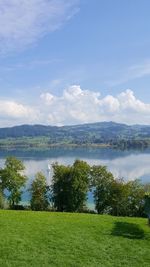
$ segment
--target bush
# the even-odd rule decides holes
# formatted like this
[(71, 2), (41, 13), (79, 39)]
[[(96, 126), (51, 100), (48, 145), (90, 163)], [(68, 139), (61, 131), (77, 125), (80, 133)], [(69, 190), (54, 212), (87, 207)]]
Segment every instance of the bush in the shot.
[(22, 205), (14, 205), (12, 209), (15, 210), (25, 210), (25, 207)]

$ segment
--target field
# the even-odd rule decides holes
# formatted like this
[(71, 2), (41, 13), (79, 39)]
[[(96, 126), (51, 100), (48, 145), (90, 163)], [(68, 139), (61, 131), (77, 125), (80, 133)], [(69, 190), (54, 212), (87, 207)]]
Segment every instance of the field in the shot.
[(119, 267), (123, 266), (128, 267), (150, 267), (150, 229), (147, 225), (147, 219), (131, 218), (120, 218), (108, 216), (104, 216), (85, 214), (76, 214), (58, 213), (21, 211), (0, 211), (0, 266), (5, 267), (28, 267), (35, 266), (44, 267), (48, 266), (67, 267), (76, 267), (80, 266), (89, 267), (113, 267)]

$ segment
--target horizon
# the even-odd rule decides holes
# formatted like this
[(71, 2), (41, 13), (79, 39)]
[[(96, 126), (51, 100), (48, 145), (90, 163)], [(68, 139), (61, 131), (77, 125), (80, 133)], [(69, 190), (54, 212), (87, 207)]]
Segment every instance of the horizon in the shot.
[(19, 0), (1, 0), (0, 5), (0, 127), (3, 128), (17, 125), (30, 124), (53, 125), (57, 126), (66, 125), (74, 125), (107, 121), (112, 121), (129, 125), (150, 125), (150, 58), (149, 45), (150, 41), (149, 16), (150, 2), (146, 0), (128, 1), (95, 0), (95, 2), (82, 0)]
[(42, 124), (17, 124), (12, 126), (2, 127), (0, 125), (0, 129), (12, 128), (16, 127), (29, 126), (33, 127), (36, 126), (53, 127), (59, 128), (68, 127), (74, 127), (87, 125), (102, 124), (106, 123), (107, 124), (112, 124), (123, 125), (131, 127), (135, 126), (139, 126), (150, 127), (150, 124), (132, 124), (120, 123), (113, 121), (99, 121), (101, 122), (96, 121), (98, 122), (85, 123), (87, 122), (78, 124), (61, 125), (52, 125), (48, 124), (50, 125)]

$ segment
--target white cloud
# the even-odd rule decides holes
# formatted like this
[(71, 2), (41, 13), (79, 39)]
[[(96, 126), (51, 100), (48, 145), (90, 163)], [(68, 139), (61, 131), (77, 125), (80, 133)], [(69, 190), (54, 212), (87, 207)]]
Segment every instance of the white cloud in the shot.
[(50, 32), (54, 31), (58, 29), (77, 12), (78, 0), (1, 0), (0, 3), (0, 52), (3, 53), (14, 50), (18, 49), (22, 49), (31, 44), (35, 42), (41, 37)]
[(40, 96), (43, 101), (44, 99), (45, 104), (48, 105), (51, 103), (54, 98), (54, 96), (52, 94), (48, 93), (42, 93), (44, 94), (40, 94), (42, 95)]
[(16, 124), (28, 123), (32, 123), (32, 122), (37, 120), (39, 113), (36, 109), (32, 109), (32, 107), (27, 106), (17, 102), (10, 100), (0, 100), (0, 123), (1, 127), (8, 126)]
[(9, 100), (0, 100), (0, 122), (2, 127), (4, 123), (8, 125), (17, 124), (29, 123), (36, 124), (34, 123), (57, 125), (64, 125), (85, 123), (103, 121), (112, 121), (125, 123), (130, 124), (150, 124), (150, 103), (145, 103), (138, 99), (137, 99), (132, 90), (127, 90), (116, 96), (108, 95), (102, 98), (100, 93), (89, 90), (83, 90), (79, 85), (75, 85), (69, 87), (63, 91), (62, 95), (58, 96), (47, 92), (41, 94), (40, 99), (35, 99), (35, 103), (31, 106)]
[(43, 102), (44, 111), (43, 112), (48, 115), (45, 122), (51, 124), (60, 124), (58, 125), (70, 124), (83, 123), (101, 121), (111, 121), (122, 122), (130, 124), (139, 123), (143, 123), (150, 124), (150, 104), (147, 104), (137, 99), (132, 91), (128, 89), (115, 97), (111, 95), (107, 95), (106, 97), (102, 98), (100, 93), (87, 90), (83, 90), (78, 86), (75, 85), (70, 87), (63, 92), (62, 96), (56, 96), (49, 93), (42, 94), (41, 98)]

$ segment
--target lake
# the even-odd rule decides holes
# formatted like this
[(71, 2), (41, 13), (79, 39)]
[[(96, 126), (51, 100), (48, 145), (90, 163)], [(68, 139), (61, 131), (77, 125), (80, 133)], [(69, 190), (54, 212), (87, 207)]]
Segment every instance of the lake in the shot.
[[(22, 160), (24, 163), (26, 169), (25, 174), (29, 177), (28, 184), (29, 185), (34, 176), (38, 171), (42, 171), (46, 176), (49, 184), (51, 179), (51, 172), (48, 168), (52, 163), (56, 162), (64, 164), (72, 164), (75, 159), (81, 159), (87, 162), (92, 165), (103, 165), (107, 166), (109, 170), (113, 173), (115, 177), (123, 178), (127, 180), (140, 179), (144, 183), (150, 182), (150, 149), (142, 151), (131, 150), (129, 151), (124, 151), (107, 148), (72, 148), (56, 147), (48, 150), (40, 151), (33, 150), (29, 151), (14, 150), (8, 151), (0, 151), (0, 167), (3, 167), (6, 157), (12, 155)], [(29, 195), (26, 191), (23, 196), (23, 201), (27, 201), (29, 199)], [(89, 195), (89, 203), (93, 202), (91, 195)]]

